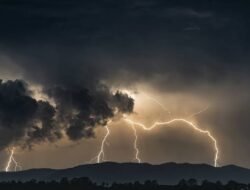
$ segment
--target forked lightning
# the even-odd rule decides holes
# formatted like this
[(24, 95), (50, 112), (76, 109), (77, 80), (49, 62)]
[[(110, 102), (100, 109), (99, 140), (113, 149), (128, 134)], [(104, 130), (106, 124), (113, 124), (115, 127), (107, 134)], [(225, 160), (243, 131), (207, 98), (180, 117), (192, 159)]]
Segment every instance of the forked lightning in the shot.
[(15, 148), (12, 148), (10, 151), (10, 155), (7, 163), (5, 169), (6, 172), (9, 172), (11, 167), (12, 163), (14, 163), (14, 169), (15, 171), (20, 170), (22, 170), (22, 168), (19, 163), (15, 160), (14, 156), (15, 152)]
[[(207, 135), (212, 142), (214, 146), (214, 166), (217, 167), (218, 165), (218, 161), (219, 151), (216, 139), (215, 138), (210, 132), (211, 131), (201, 129), (197, 126), (191, 122), (186, 119), (182, 118), (174, 118), (168, 121), (160, 122), (156, 121), (158, 122), (152, 123), (154, 124), (149, 127), (148, 127), (143, 124), (139, 122), (134, 121), (126, 117), (122, 118), (129, 124), (132, 129), (134, 133), (134, 138), (133, 147), (135, 151), (135, 160), (139, 163), (141, 163), (141, 159), (139, 155), (140, 151), (137, 144), (138, 138), (136, 127), (140, 127), (142, 129), (146, 131), (150, 131), (156, 128), (156, 127), (165, 126), (172, 127), (174, 123), (182, 122), (183, 123), (187, 126), (200, 133), (203, 134)], [(104, 150), (107, 139), (110, 134), (110, 130), (108, 126), (108, 125), (111, 121), (110, 120), (104, 128), (106, 129), (106, 133), (102, 140), (99, 152), (98, 153), (95, 157), (90, 160), (92, 163), (95, 159), (97, 163), (99, 163), (106, 160), (105, 159), (105, 150)], [(14, 171), (21, 170), (22, 168), (19, 163), (15, 160), (14, 156), (15, 152), (15, 148), (11, 148), (13, 149), (10, 149), (10, 155), (7, 163), (5, 169), (6, 172), (9, 172), (11, 167), (13, 163), (14, 165)], [(152, 100), (157, 104), (165, 111), (167, 111), (170, 116), (170, 112), (164, 107), (165, 106), (155, 99), (147, 95), (148, 98)], [(200, 111), (189, 116), (188, 118), (194, 117), (195, 116), (207, 110), (208, 106), (207, 107)]]
[[(213, 162), (215, 167), (219, 166), (218, 165), (219, 147), (218, 149), (217, 141), (214, 136), (209, 132), (211, 131), (201, 129), (197, 126), (191, 122), (186, 119), (182, 118), (174, 118), (168, 121), (162, 122), (155, 122), (152, 126), (148, 127), (147, 127), (143, 124), (132, 120), (125, 117), (124, 119), (128, 124), (129, 122), (130, 126), (133, 130), (135, 138), (133, 144), (135, 152), (135, 160), (139, 163), (141, 163), (141, 159), (139, 156), (140, 152), (137, 144), (138, 138), (137, 131), (135, 127), (136, 126), (141, 128), (146, 131), (150, 131), (160, 126), (174, 126), (170, 124), (173, 124), (179, 122), (181, 122), (185, 124), (192, 129), (202, 134), (203, 134), (207, 135), (212, 142), (214, 146), (214, 158)], [(99, 163), (104, 160), (104, 148), (105, 142), (107, 138), (110, 134), (110, 132), (107, 126), (106, 127), (106, 134), (103, 139), (102, 141), (100, 150), (97, 156), (91, 160), (96, 159), (97, 163)], [(164, 107), (165, 106), (155, 99), (147, 95), (148, 98), (152, 100), (159, 105), (163, 110), (168, 112), (170, 116), (170, 112)], [(189, 118), (193, 117), (207, 110), (209, 106), (207, 106), (207, 107), (198, 112), (197, 112), (193, 114), (188, 117)]]
[[(211, 140), (213, 142), (215, 151), (214, 160), (214, 166), (217, 167), (218, 165), (218, 160), (219, 150), (218, 148), (216, 139), (214, 138), (208, 130), (203, 130), (198, 127), (191, 122), (185, 119), (179, 118), (181, 119), (176, 118), (169, 121), (163, 122), (155, 122), (152, 126), (148, 127), (147, 127), (141, 123), (133, 121), (129, 119), (125, 118), (124, 120), (128, 122), (130, 124), (134, 126), (135, 125), (141, 127), (143, 130), (150, 131), (159, 126), (172, 126), (170, 125), (176, 122), (181, 122), (187, 124), (187, 126), (188, 126), (197, 131), (200, 133), (207, 135)], [(137, 144), (137, 140), (135, 141), (134, 145), (136, 149), (137, 151), (138, 149)], [(138, 160), (140, 161), (139, 154), (138, 156), (139, 152), (136, 156), (136, 158), (139, 158)], [(137, 136), (136, 131), (134, 128), (135, 132), (136, 138), (137, 139)]]
[(95, 159), (97, 163), (100, 163), (101, 161), (105, 161), (105, 155), (104, 148), (107, 138), (110, 134), (110, 129), (109, 131), (108, 125), (105, 126), (106, 132), (106, 133), (101, 143), (100, 149), (97, 155), (88, 162), (88, 163), (92, 163)]

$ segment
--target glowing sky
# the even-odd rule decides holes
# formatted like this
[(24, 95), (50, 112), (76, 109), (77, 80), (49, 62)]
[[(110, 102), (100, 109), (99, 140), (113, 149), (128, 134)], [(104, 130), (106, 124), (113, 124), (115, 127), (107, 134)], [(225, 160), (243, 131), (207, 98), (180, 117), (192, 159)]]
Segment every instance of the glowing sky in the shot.
[[(250, 89), (249, 42), (250, 22), (249, 7), (242, 1), (213, 1), (205, 0), (198, 3), (157, 0), (133, 0), (83, 1), (37, 1), (22, 0), (21, 3), (4, 1), (0, 2), (0, 20), (2, 24), (0, 34), (0, 77), (1, 81), (0, 86), (0, 168), (4, 169), (10, 154), (8, 148), (15, 147), (15, 157), (22, 165), (24, 169), (41, 167), (64, 168), (86, 163), (97, 154), (106, 131), (104, 127), (107, 121), (113, 120), (109, 125), (110, 133), (105, 144), (105, 160), (121, 162), (136, 162), (133, 144), (134, 140), (134, 132), (127, 122), (121, 118), (124, 113), (130, 118), (149, 127), (156, 121), (167, 121), (173, 118), (184, 118), (198, 126), (203, 130), (208, 130), (216, 138), (220, 152), (218, 161), (219, 165), (234, 164), (250, 168), (249, 155), (250, 144), (249, 139)], [(192, 130), (182, 123), (175, 123), (173, 128), (160, 127), (150, 132), (137, 128), (138, 137), (137, 141), (142, 162), (158, 163), (171, 162), (207, 163), (213, 165), (214, 149), (210, 139)], [(115, 94), (118, 89), (121, 93)]]

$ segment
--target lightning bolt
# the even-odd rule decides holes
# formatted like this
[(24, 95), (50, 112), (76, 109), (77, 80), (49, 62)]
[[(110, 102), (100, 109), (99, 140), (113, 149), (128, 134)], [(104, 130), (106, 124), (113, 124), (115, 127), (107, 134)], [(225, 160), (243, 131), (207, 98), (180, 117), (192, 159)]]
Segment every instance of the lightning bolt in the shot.
[[(143, 124), (132, 120), (127, 118), (126, 115), (123, 115), (123, 119), (128, 123), (129, 123), (134, 133), (134, 140), (133, 145), (135, 152), (135, 160), (139, 163), (141, 163), (141, 159), (139, 156), (140, 152), (137, 144), (138, 140), (137, 130), (136, 130), (135, 126), (140, 127), (144, 130), (146, 131), (150, 131), (159, 126), (172, 126), (170, 125), (177, 122), (181, 122), (185, 124), (186, 124), (186, 126), (190, 127), (199, 133), (207, 135), (214, 145), (214, 158), (213, 162), (215, 167), (219, 166), (218, 165), (219, 147), (218, 149), (217, 141), (214, 136), (209, 132), (211, 131), (201, 129), (197, 126), (191, 122), (186, 119), (182, 118), (175, 118), (168, 121), (163, 122), (159, 122), (157, 121), (152, 125), (149, 127), (147, 127)], [(103, 139), (101, 145), (100, 150), (97, 155), (93, 159), (92, 157), (91, 162), (95, 160), (96, 160), (97, 164), (104, 160), (105, 153), (104, 152), (104, 146), (106, 142), (107, 138), (110, 134), (110, 132), (108, 126), (105, 126), (106, 130), (106, 134)], [(152, 97), (144, 93), (143, 93), (147, 98), (153, 101), (158, 105), (171, 116), (171, 112), (162, 104), (159, 101)], [(208, 106), (201, 110), (188, 116), (187, 118), (191, 118), (205, 111), (209, 108), (209, 104)]]
[(104, 150), (104, 146), (107, 138), (110, 134), (110, 131), (107, 125), (106, 127), (105, 125), (106, 133), (103, 139), (101, 144), (101, 148), (97, 156), (97, 163), (100, 163), (101, 159), (104, 160), (105, 155)]
[(210, 106), (208, 104), (206, 107), (199, 111), (194, 113), (187, 117), (187, 118), (191, 118), (204, 112), (209, 109)]
[(5, 171), (8, 172), (10, 171), (11, 164), (14, 163), (15, 169), (15, 171), (19, 170), (17, 169), (22, 170), (22, 168), (19, 164), (15, 159), (14, 156), (15, 152), (15, 148), (12, 148), (10, 151), (10, 155), (8, 161), (6, 165)]
[(141, 163), (141, 159), (139, 157), (139, 150), (137, 145), (138, 137), (136, 129), (132, 123), (131, 126), (132, 130), (133, 128), (134, 135), (135, 137), (133, 145), (134, 144), (135, 155), (135, 159), (136, 159), (138, 163)]
[(108, 127), (108, 126), (107, 124), (104, 128), (106, 129), (106, 133), (102, 140), (101, 144), (100, 149), (97, 155), (88, 162), (89, 163), (91, 163), (96, 160), (97, 163), (100, 163), (101, 161), (105, 161), (105, 154), (104, 147), (106, 143), (106, 141), (109, 135), (110, 135), (110, 131)]
[[(168, 113), (171, 118), (171, 113), (163, 104), (153, 97), (148, 95), (145, 93), (143, 93), (146, 98), (154, 102), (162, 108), (162, 110), (163, 110)], [(211, 105), (207, 105), (206, 107), (199, 111), (192, 114), (187, 117), (187, 118), (191, 118), (200, 114), (208, 110), (210, 106)]]
[(161, 107), (164, 111), (168, 113), (171, 118), (171, 112), (168, 110), (170, 109), (168, 109), (161, 103), (156, 99), (154, 97), (150, 96), (145, 93), (143, 93), (146, 97), (148, 99), (154, 102)]
[[(218, 148), (216, 139), (214, 138), (208, 130), (203, 130), (201, 129), (197, 126), (191, 122), (185, 119), (180, 118), (173, 119), (169, 121), (163, 122), (155, 122), (152, 126), (148, 127), (147, 128), (144, 124), (137, 122), (133, 121), (127, 118), (123, 119), (130, 124), (138, 126), (142, 128), (143, 130), (150, 131), (157, 127), (158, 126), (163, 126), (161, 125), (167, 126), (171, 126), (172, 123), (178, 122), (182, 122), (186, 124), (190, 127), (199, 132), (200, 133), (205, 134), (210, 138), (214, 145), (215, 154), (214, 157), (214, 166), (217, 167), (218, 165), (218, 160), (219, 150)], [(134, 143), (134, 146), (136, 150), (139, 150), (137, 146), (137, 143)], [(136, 129), (135, 131), (136, 139), (137, 139)], [(138, 151), (137, 156), (138, 158), (139, 153)], [(140, 161), (140, 158), (137, 159)], [(137, 142), (137, 140), (134, 141)]]

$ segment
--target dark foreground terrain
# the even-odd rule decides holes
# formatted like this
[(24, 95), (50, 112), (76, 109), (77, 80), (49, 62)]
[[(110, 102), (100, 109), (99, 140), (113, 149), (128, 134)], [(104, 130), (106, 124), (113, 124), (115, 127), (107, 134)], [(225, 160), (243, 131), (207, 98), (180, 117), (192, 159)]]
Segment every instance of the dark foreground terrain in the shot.
[(230, 180), (227, 184), (222, 184), (219, 180), (215, 183), (210, 182), (206, 180), (199, 184), (197, 183), (196, 179), (182, 180), (176, 185), (160, 185), (154, 180), (152, 181), (148, 180), (143, 183), (137, 181), (133, 183), (124, 183), (120, 184), (118, 183), (108, 184), (104, 183), (100, 184), (93, 183), (89, 178), (84, 177), (82, 178), (76, 178), (69, 180), (66, 178), (64, 178), (59, 181), (54, 181), (46, 182), (42, 181), (38, 182), (35, 180), (24, 182), (0, 182), (0, 189), (7, 190), (44, 190), (48, 189), (59, 190), (247, 190), (250, 188), (250, 184), (241, 184)]
[(102, 182), (111, 184), (115, 182), (118, 183), (126, 183), (138, 181), (138, 182), (142, 183), (147, 180), (155, 180), (162, 185), (175, 185), (182, 179), (188, 179), (192, 178), (197, 180), (198, 184), (205, 180), (213, 182), (220, 181), (225, 184), (232, 180), (237, 182), (246, 184), (250, 183), (250, 170), (236, 166), (231, 165), (216, 168), (205, 164), (185, 164), (167, 163), (159, 165), (128, 163), (120, 163), (106, 162), (106, 163), (83, 165), (72, 168), (56, 170), (52, 169), (35, 169), (17, 172), (0, 172), (0, 182), (8, 181), (12, 181), (12, 180), (25, 182), (34, 179), (38, 181), (45, 181), (60, 180), (65, 177), (69, 179), (87, 177), (92, 181), (99, 184), (104, 183)]

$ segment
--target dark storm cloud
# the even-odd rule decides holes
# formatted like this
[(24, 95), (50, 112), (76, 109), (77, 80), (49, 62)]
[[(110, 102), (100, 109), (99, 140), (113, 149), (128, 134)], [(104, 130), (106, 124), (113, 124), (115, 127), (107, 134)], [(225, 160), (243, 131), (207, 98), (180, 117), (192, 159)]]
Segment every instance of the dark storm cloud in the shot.
[(0, 117), (1, 143), (0, 147), (2, 148), (8, 145), (13, 141), (17, 140), (23, 136), (25, 132), (26, 127), (31, 125), (30, 118), (34, 117), (34, 114), (37, 109), (37, 102), (28, 95), (27, 94), (27, 90), (24, 83), (20, 81), (10, 82), (3, 83), (1, 80), (0, 85)]
[(33, 120), (34, 123), (30, 130), (27, 133), (28, 139), (25, 145), (31, 147), (33, 143), (38, 143), (47, 140), (51, 142), (55, 141), (61, 138), (62, 136), (60, 129), (57, 125), (55, 119), (55, 112), (56, 112), (53, 106), (52, 106), (47, 102), (42, 101), (38, 101), (37, 104), (38, 104), (38, 108), (36, 112), (36, 117), (34, 121)]
[[(33, 135), (28, 135), (27, 141), (43, 141), (47, 139), (51, 140), (54, 134), (55, 127), (53, 127), (53, 120), (54, 108), (47, 103), (49, 102), (37, 101), (31, 97), (30, 92), (27, 87), (27, 84), (19, 80), (14, 81), (0, 82), (0, 122), (1, 140), (0, 147), (1, 149), (5, 147), (14, 143), (18, 143), (26, 138), (26, 133), (29, 132)], [(36, 122), (41, 122), (42, 125), (41, 128), (36, 127)], [(30, 130), (35, 130), (31, 133)]]
[[(94, 136), (93, 128), (96, 124), (103, 125), (118, 112), (133, 112), (133, 101), (126, 95), (119, 92), (115, 95), (110, 93), (109, 86), (103, 87), (100, 83), (105, 82), (109, 85), (125, 86), (140, 82), (151, 84), (161, 92), (190, 94), (194, 96), (201, 96), (211, 100), (216, 100), (216, 107), (208, 122), (210, 126), (222, 126), (228, 130), (228, 139), (233, 137), (237, 130), (234, 126), (236, 122), (241, 128), (240, 137), (250, 133), (246, 116), (249, 112), (250, 89), (248, 84), (250, 69), (249, 63), (250, 23), (249, 5), (245, 1), (203, 0), (199, 1), (133, 0), (106, 0), (102, 1), (90, 0), (83, 1), (71, 0), (44, 0), (17, 0), (9, 1), (0, 1), (0, 54), (5, 55), (22, 69), (22, 75), (25, 80), (40, 84), (45, 88), (45, 93), (51, 96), (56, 102), (56, 109), (44, 102), (38, 102), (32, 99), (24, 106), (29, 106), (21, 121), (32, 129), (27, 135), (36, 142), (43, 140), (45, 135), (51, 142), (61, 136), (55, 123), (54, 118), (67, 125), (66, 134), (73, 140)], [(39, 120), (39, 126), (31, 126), (26, 115), (33, 115), (38, 111), (40, 116), (33, 116), (35, 120)], [(23, 124), (16, 133), (20, 138), (23, 133)], [(220, 119), (230, 118), (227, 123), (221, 123)], [(11, 113), (4, 121), (8, 124)], [(238, 114), (242, 117), (231, 117)], [(225, 109), (220, 108), (227, 105)], [(245, 114), (241, 114), (243, 109)]]
[(134, 103), (135, 102), (131, 101), (131, 98), (126, 94), (122, 93), (118, 91), (118, 93), (117, 91), (113, 98), (114, 99), (113, 102), (117, 107), (120, 112), (127, 113), (131, 113), (133, 111)]
[(202, 83), (211, 83), (223, 80), (242, 71), (246, 75), (249, 70), (247, 53), (249, 41), (249, 12), (243, 1), (203, 1), (197, 2), (175, 1), (165, 1), (161, 0), (151, 1), (138, 0), (134, 1), (75, 1), (32, 1), (24, 0), (11, 2), (7, 1), (1, 2), (0, 13), (2, 28), (0, 35), (3, 52), (11, 56), (24, 69), (25, 77), (43, 83), (75, 84), (91, 87), (101, 79), (117, 80), (121, 83), (133, 83), (133, 81), (149, 79), (153, 81), (157, 78), (170, 90), (178, 90), (184, 88), (189, 84), (198, 86)]
[(133, 113), (134, 102), (132, 98), (127, 95), (117, 91), (114, 95), (106, 86), (100, 85), (94, 91), (90, 91), (84, 88), (80, 87), (72, 87), (67, 88), (63, 87), (58, 87), (48, 90), (48, 94), (55, 100), (57, 106), (58, 116), (59, 121), (68, 127), (66, 131), (67, 134), (71, 140), (77, 140), (83, 137), (89, 137), (94, 136), (93, 128), (98, 125), (105, 126), (109, 120), (117, 114), (129, 113)]
[(0, 149), (13, 144), (31, 147), (35, 143), (46, 141), (54, 142), (62, 137), (62, 133), (63, 129), (71, 140), (78, 140), (84, 137), (94, 137), (94, 127), (107, 124), (108, 120), (115, 116), (115, 114), (132, 113), (134, 104), (133, 99), (119, 92), (113, 95), (106, 87), (103, 87), (98, 91), (90, 93), (87, 89), (79, 88), (64, 88), (58, 87), (48, 90), (48, 95), (56, 101), (56, 109), (48, 102), (42, 101), (38, 101), (31, 97), (31, 91), (28, 90), (28, 86), (24, 81), (18, 80), (14, 81), (8, 81), (4, 82), (0, 81), (0, 140)]

